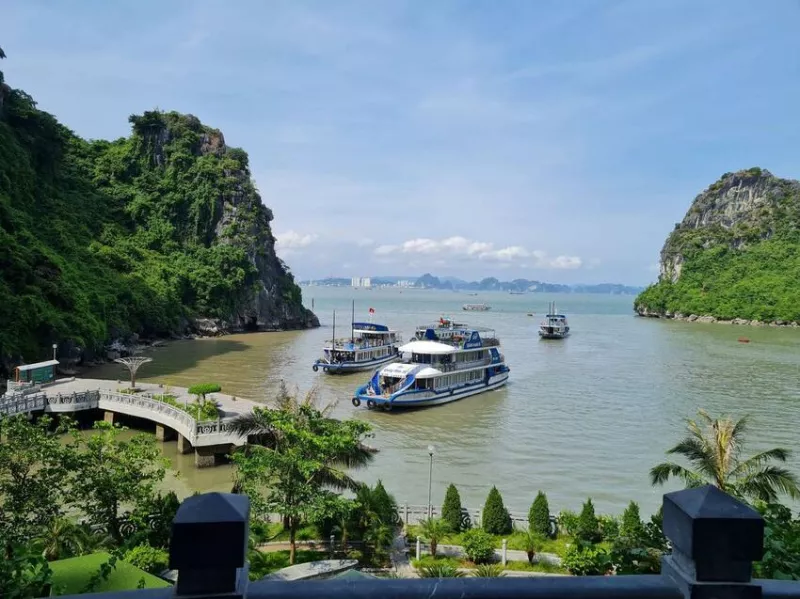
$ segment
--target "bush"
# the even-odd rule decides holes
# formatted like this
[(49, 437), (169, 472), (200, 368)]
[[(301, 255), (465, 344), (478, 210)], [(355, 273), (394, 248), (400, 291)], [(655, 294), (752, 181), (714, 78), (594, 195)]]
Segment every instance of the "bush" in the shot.
[(558, 530), (568, 535), (575, 535), (578, 528), (579, 517), (576, 513), (570, 510), (562, 510), (557, 517)]
[(547, 537), (552, 536), (549, 507), (548, 501), (546, 496), (543, 492), (539, 491), (529, 511), (529, 528), (531, 532)]
[(602, 515), (597, 518), (598, 522), (599, 532), (601, 540), (614, 541), (619, 536), (620, 528), (619, 520), (615, 517), (610, 515)]
[(189, 393), (197, 396), (203, 400), (205, 400), (205, 395), (213, 393), (220, 392), (222, 388), (219, 384), (215, 383), (201, 383), (189, 387), (188, 391)]
[(591, 543), (597, 542), (601, 539), (598, 519), (595, 514), (595, 510), (590, 498), (584, 504), (580, 515), (578, 519), (575, 535), (580, 540)]
[(156, 548), (146, 544), (141, 544), (134, 547), (125, 553), (123, 559), (126, 562), (149, 573), (156, 575), (168, 568), (169, 555), (166, 550)]
[(436, 564), (438, 565), (425, 566), (418, 569), (417, 572), (420, 578), (455, 578), (462, 577), (465, 575), (455, 567), (449, 564)]
[(571, 574), (579, 576), (594, 575), (604, 575), (609, 572), (612, 566), (611, 560), (609, 554), (603, 549), (593, 546), (586, 546), (572, 545), (567, 551), (561, 563)]
[(510, 515), (505, 507), (503, 503), (502, 497), (497, 488), (493, 486), (489, 493), (483, 510), (482, 519), (482, 528), (487, 532), (491, 534), (502, 535), (512, 533), (512, 525)]
[(504, 577), (504, 569), (502, 565), (498, 564), (482, 564), (478, 565), (474, 573), (474, 576), (483, 578), (494, 577)]
[(494, 558), (494, 541), (493, 537), (482, 529), (471, 529), (463, 534), (462, 543), (465, 554), (469, 560), (477, 564), (491, 562)]
[(451, 483), (447, 489), (444, 502), (442, 508), (442, 519), (445, 520), (453, 531), (458, 532), (462, 530), (462, 509), (460, 496), (456, 487)]
[(216, 420), (220, 417), (220, 405), (213, 401), (204, 401), (201, 403), (190, 403), (181, 407), (194, 418), (199, 421)]
[(372, 492), (372, 504), (380, 522), (386, 525), (393, 527), (399, 526), (401, 522), (395, 499), (388, 493), (383, 485), (381, 480), (378, 480)]

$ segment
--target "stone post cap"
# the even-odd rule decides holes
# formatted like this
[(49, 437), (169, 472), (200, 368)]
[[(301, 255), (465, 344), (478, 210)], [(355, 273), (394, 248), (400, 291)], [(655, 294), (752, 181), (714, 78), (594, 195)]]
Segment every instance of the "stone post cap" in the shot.
[(246, 560), (249, 529), (250, 502), (248, 496), (214, 492), (189, 497), (180, 505), (173, 523), (170, 549), (169, 568), (174, 569), (201, 570), (205, 568), (220, 569), (234, 569), (243, 567)]
[(677, 550), (691, 558), (698, 564), (712, 560), (718, 565), (725, 562), (748, 562), (761, 560), (763, 553), (764, 521), (760, 514), (749, 506), (711, 485), (664, 494), (663, 507), (663, 529), (666, 536)]

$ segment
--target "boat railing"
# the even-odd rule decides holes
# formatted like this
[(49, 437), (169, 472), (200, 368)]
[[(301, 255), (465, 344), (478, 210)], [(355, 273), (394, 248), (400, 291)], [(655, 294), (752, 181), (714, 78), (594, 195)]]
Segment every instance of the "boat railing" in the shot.
[(480, 366), (490, 365), (492, 361), (490, 356), (478, 360), (474, 360), (466, 362), (455, 362), (437, 365), (442, 371), (446, 373), (474, 368)]
[(327, 348), (339, 350), (367, 349), (390, 346), (394, 344), (402, 342), (400, 337), (398, 336), (395, 341), (385, 340), (357, 340), (353, 341), (348, 338), (344, 338), (326, 341)]

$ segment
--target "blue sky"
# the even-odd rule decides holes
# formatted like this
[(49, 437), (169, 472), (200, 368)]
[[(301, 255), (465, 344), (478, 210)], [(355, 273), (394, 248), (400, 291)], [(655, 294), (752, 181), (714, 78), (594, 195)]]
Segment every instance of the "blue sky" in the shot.
[(70, 128), (89, 138), (113, 138), (128, 134), (127, 115), (156, 107), (190, 113), (223, 131), (227, 142), (249, 152), (253, 175), (265, 203), (273, 209), (280, 253), (299, 277), (435, 274), (467, 277), (532, 278), (561, 282), (616, 281), (640, 285), (654, 279), (658, 253), (665, 238), (695, 196), (722, 173), (758, 165), (784, 177), (800, 177), (800, 1), (673, 0), (313, 1), (78, 1), (0, 0), (0, 43), (9, 57), (1, 64), (9, 84), (26, 90)]

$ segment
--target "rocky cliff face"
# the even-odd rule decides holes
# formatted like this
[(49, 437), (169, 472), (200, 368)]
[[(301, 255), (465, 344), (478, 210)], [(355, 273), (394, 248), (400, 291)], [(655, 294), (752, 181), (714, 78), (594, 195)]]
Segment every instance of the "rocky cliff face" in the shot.
[(684, 317), (689, 320), (789, 324), (800, 321), (800, 308), (796, 301), (800, 288), (800, 182), (778, 178), (760, 167), (726, 174), (696, 197), (685, 216), (668, 237), (661, 252), (659, 281), (637, 296), (634, 306), (639, 314), (646, 316)]
[(776, 178), (769, 171), (756, 168), (734, 173), (727, 173), (696, 197), (684, 218), (670, 235), (662, 249), (660, 258), (660, 279), (675, 282), (680, 278), (687, 241), (698, 242), (698, 231), (700, 244), (708, 248), (716, 242), (723, 241), (735, 248), (741, 248), (749, 241), (768, 238), (775, 232), (776, 218), (786, 198), (800, 192), (800, 182)]

